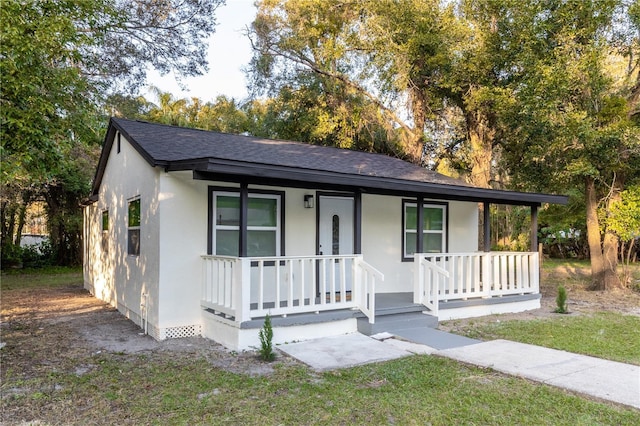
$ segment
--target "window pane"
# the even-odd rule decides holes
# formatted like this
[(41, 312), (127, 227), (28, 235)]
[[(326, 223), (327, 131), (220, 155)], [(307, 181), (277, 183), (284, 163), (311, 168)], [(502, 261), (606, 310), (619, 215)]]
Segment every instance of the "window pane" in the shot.
[(140, 251), (140, 229), (128, 229), (128, 255), (139, 255)]
[(340, 255), (340, 219), (338, 215), (334, 215), (332, 219), (332, 255)]
[(239, 226), (240, 222), (240, 198), (236, 196), (223, 196), (221, 195), (216, 197), (216, 225)]
[(130, 201), (128, 205), (128, 227), (135, 227), (140, 226), (140, 199), (135, 199), (137, 200)]
[(416, 239), (416, 233), (412, 233), (408, 232), (410, 233), (405, 233), (405, 255), (410, 256), (411, 256), (415, 253), (417, 244)]
[(417, 229), (417, 210), (416, 206), (414, 206), (406, 205), (405, 210), (405, 229), (408, 229), (413, 230)]
[(423, 230), (443, 230), (443, 209), (439, 208), (433, 208), (425, 207), (424, 210)]
[(215, 253), (218, 255), (235, 256), (239, 255), (239, 230), (216, 230), (216, 244)]
[(255, 231), (249, 230), (247, 234), (247, 256), (276, 256), (276, 231)]
[(109, 217), (108, 210), (106, 210), (102, 212), (102, 229), (103, 231), (107, 231), (109, 228)]
[(442, 252), (442, 234), (438, 233), (428, 233), (423, 235), (423, 251), (426, 253), (438, 253)]
[(248, 203), (248, 226), (264, 226), (273, 227), (277, 226), (277, 200), (269, 198), (249, 198)]

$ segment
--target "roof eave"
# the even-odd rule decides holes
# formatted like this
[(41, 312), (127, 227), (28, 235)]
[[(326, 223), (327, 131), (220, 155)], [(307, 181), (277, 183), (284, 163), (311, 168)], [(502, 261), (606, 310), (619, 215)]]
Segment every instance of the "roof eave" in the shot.
[(145, 160), (151, 167), (162, 166), (167, 166), (166, 162), (156, 162), (149, 153), (141, 147), (117, 121), (111, 117), (108, 127), (95, 175), (93, 180), (91, 194), (92, 197), (97, 196), (111, 151), (118, 131), (134, 148)]
[(329, 185), (344, 188), (357, 188), (368, 192), (389, 194), (394, 193), (404, 195), (427, 195), (450, 200), (481, 202), (518, 205), (539, 205), (543, 203), (564, 204), (568, 203), (568, 197), (559, 195), (498, 190), (427, 182), (375, 176), (357, 175), (270, 165), (214, 159), (202, 160), (179, 164), (171, 164), (166, 170), (185, 170), (190, 169), (197, 173), (202, 179), (230, 176), (253, 183), (262, 183), (266, 180), (285, 184), (294, 182), (300, 186), (305, 183), (311, 186), (325, 187)]

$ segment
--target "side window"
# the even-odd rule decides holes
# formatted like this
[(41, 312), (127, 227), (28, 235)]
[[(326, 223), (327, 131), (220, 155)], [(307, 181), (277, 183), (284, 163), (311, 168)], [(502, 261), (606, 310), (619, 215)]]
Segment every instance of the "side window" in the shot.
[(422, 252), (427, 253), (440, 253), (446, 251), (446, 231), (447, 227), (446, 222), (446, 205), (430, 204), (422, 204), (423, 213), (422, 235), (418, 237), (418, 229), (417, 222), (418, 216), (417, 203), (405, 202), (403, 204), (404, 213), (403, 234), (403, 258), (408, 261), (418, 249), (418, 238), (422, 238)]
[(101, 219), (102, 241), (101, 240), (102, 246), (102, 250), (107, 253), (109, 244), (109, 211), (107, 210), (102, 211)]
[(102, 213), (102, 231), (105, 232), (109, 230), (109, 212), (108, 210), (104, 210)]
[(140, 199), (138, 198), (133, 200), (129, 201), (128, 206), (128, 245), (127, 254), (135, 256), (139, 256), (140, 252), (140, 213), (141, 215)]

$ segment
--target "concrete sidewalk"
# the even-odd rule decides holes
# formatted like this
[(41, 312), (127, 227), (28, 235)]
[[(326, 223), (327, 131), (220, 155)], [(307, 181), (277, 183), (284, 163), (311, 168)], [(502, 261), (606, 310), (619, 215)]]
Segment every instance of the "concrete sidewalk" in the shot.
[(504, 340), (495, 340), (472, 345), (436, 351), (435, 355), (442, 356), (478, 366), (490, 368), (500, 372), (525, 378), (602, 399), (634, 407), (640, 409), (640, 366), (631, 365), (573, 353)]
[(640, 367), (562, 351), (504, 340), (481, 342), (470, 339), (444, 338), (442, 332), (430, 335), (435, 338), (433, 347), (426, 344), (426, 335), (422, 337), (420, 344), (399, 339), (389, 333), (382, 333), (371, 338), (358, 333), (281, 345), (277, 348), (319, 371), (350, 367), (368, 363), (385, 361), (415, 354), (431, 354), (521, 377), (601, 399), (611, 401), (640, 409)]

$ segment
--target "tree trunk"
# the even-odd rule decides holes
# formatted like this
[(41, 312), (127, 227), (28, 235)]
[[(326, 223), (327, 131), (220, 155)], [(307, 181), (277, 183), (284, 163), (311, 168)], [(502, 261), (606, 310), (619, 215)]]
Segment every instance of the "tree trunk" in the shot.
[[(604, 277), (606, 290), (622, 288), (623, 284), (618, 274), (617, 268), (619, 260), (619, 253), (620, 241), (618, 236), (613, 232), (607, 229), (604, 236), (603, 246), (605, 266), (605, 273)], [(618, 175), (614, 180), (609, 197), (607, 200), (607, 215), (611, 210), (611, 205), (620, 201), (624, 183), (624, 176)]]
[(599, 287), (604, 285), (604, 258), (601, 245), (600, 228), (597, 213), (597, 199), (596, 195), (595, 182), (593, 178), (587, 177), (585, 180), (586, 216), (587, 234), (590, 256), (592, 282), (591, 289), (600, 289)]
[(425, 141), (424, 131), (426, 122), (427, 104), (425, 92), (416, 88), (411, 91), (410, 95), (412, 112), (414, 124), (413, 130), (411, 136), (411, 143), (407, 150), (412, 159), (413, 162), (422, 166), (423, 166), (423, 156)]
[(483, 113), (479, 111), (470, 111), (465, 114), (465, 118), (472, 155), (472, 166), (470, 182), (476, 186), (484, 188), (490, 188), (491, 178), (491, 172), (492, 150), (495, 134), (495, 130), (490, 123), (488, 117)]
[(16, 229), (15, 242), (14, 242), (16, 246), (19, 246), (21, 242), (21, 238), (23, 230), (25, 224), (27, 208), (31, 202), (32, 195), (30, 191), (24, 191), (22, 198), (22, 203), (18, 209), (18, 221)]
[(596, 208), (598, 207), (595, 184), (595, 180), (588, 176), (585, 181), (587, 232), (592, 274), (591, 290), (599, 290), (603, 291), (621, 287), (621, 283), (617, 274), (618, 240), (614, 233), (606, 232), (602, 242), (601, 237), (600, 226)]
[[(471, 145), (472, 155), (472, 167), (470, 181), (473, 185), (484, 188), (489, 188), (491, 180), (491, 168), (493, 140), (495, 136), (495, 131), (489, 123), (489, 118), (483, 113), (479, 111), (470, 111), (465, 113), (465, 119), (467, 127), (469, 141)], [(479, 202), (478, 235), (478, 245), (485, 250), (490, 249), (484, 246), (484, 205)]]

